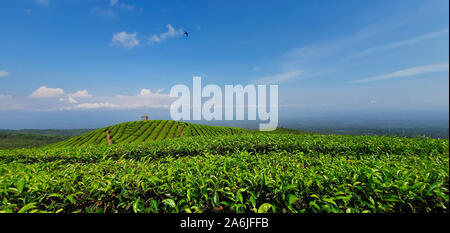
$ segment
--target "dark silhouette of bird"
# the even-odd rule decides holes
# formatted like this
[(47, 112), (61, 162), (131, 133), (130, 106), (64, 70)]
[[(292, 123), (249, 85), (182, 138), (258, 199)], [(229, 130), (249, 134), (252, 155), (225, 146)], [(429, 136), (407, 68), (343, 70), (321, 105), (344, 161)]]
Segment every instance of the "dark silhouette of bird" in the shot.
[(186, 30), (184, 33), (186, 36), (187, 38), (189, 34)]

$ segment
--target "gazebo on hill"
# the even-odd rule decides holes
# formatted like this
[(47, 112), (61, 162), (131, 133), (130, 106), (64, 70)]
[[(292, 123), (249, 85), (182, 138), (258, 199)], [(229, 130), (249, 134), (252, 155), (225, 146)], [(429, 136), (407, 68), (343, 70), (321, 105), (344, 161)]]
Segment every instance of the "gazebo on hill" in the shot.
[(149, 120), (149, 116), (145, 114), (142, 116), (141, 117), (141, 121), (148, 121)]

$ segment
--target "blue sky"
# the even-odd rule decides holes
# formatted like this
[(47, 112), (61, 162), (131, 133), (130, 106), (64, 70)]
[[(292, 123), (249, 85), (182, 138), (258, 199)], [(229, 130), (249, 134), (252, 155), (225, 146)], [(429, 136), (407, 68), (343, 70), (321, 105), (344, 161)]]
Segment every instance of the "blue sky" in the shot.
[[(397, 111), (441, 111), (448, 115), (449, 95), (449, 2), (445, 0), (421, 1), (414, 0), (340, 1), (170, 1), (104, 0), (7, 0), (0, 2), (0, 128), (99, 127), (109, 123), (135, 119), (143, 112), (162, 118), (168, 118), (170, 99), (167, 95), (174, 84), (192, 85), (192, 75), (202, 76), (204, 84), (250, 84), (254, 83), (279, 84), (280, 118), (291, 117), (310, 112), (374, 112)], [(54, 119), (67, 118), (72, 120), (66, 122)], [(182, 36), (184, 31), (189, 31), (189, 37)]]

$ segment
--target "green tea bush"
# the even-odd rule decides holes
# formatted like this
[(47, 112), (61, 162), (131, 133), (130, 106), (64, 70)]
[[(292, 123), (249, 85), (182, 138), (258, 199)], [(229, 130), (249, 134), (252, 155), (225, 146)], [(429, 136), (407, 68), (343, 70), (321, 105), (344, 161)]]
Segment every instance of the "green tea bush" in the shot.
[(388, 137), (378, 136), (337, 136), (252, 133), (248, 134), (208, 137), (188, 137), (128, 144), (38, 148), (30, 149), (0, 150), (0, 212), (7, 212), (208, 212), (233, 212), (332, 213), (449, 212), (449, 141), (440, 139)]

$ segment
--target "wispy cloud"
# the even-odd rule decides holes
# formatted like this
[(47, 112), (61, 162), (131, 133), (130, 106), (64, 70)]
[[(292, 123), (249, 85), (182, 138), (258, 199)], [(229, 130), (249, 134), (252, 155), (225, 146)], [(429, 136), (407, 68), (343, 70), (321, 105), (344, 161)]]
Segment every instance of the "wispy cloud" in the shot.
[(402, 25), (403, 24), (387, 25), (379, 23), (367, 26), (347, 36), (319, 42), (291, 49), (280, 56), (277, 60), (278, 71), (277, 74), (261, 78), (253, 81), (259, 83), (279, 83), (296, 79), (305, 79), (323, 76), (324, 75), (344, 71), (347, 69), (353, 69), (360, 61), (361, 57), (383, 52), (415, 44), (421, 42), (448, 35), (450, 31), (446, 28), (428, 33), (414, 36), (406, 40), (392, 42), (382, 46), (378, 46), (357, 50), (354, 48), (364, 47), (368, 39), (379, 34), (386, 34)]
[[(422, 42), (431, 43), (433, 39), (449, 35), (448, 26), (439, 30), (433, 31), (423, 34), (411, 30), (409, 38), (398, 40), (399, 37), (406, 28), (418, 28), (409, 17), (422, 9), (416, 8), (408, 11), (404, 11), (366, 23), (348, 34), (339, 33), (339, 37), (329, 37), (323, 40), (315, 40), (315, 42), (294, 47), (273, 60), (272, 69), (266, 68), (265, 71), (276, 71), (275, 75), (266, 77), (275, 80), (279, 77), (283, 77), (291, 72), (302, 70), (303, 72), (300, 76), (286, 79), (283, 80), (305, 79), (332, 75), (335, 78), (341, 77), (345, 78), (349, 70), (360, 69), (371, 59), (370, 55), (377, 53), (381, 54), (394, 49), (400, 49)], [(380, 44), (379, 40), (385, 40), (386, 38), (391, 39), (384, 44)], [(399, 53), (399, 57), (405, 54)], [(368, 58), (363, 60), (361, 57)]]
[(253, 69), (253, 71), (257, 71), (255, 72), (260, 71), (263, 69), (259, 66), (254, 66)]
[(445, 28), (440, 30), (416, 36), (412, 38), (405, 40), (393, 42), (385, 45), (369, 48), (359, 52), (358, 52), (352, 56), (357, 57), (359, 57), (367, 55), (378, 52), (381, 52), (406, 46), (415, 44), (424, 41), (436, 38), (443, 36), (449, 35), (449, 29)]
[(36, 3), (42, 6), (47, 7), (49, 6), (50, 2), (50, 0), (35, 0)]
[(302, 79), (317, 77), (333, 72), (341, 68), (340, 64), (344, 63), (343, 58), (357, 41), (366, 36), (366, 32), (363, 37), (357, 33), (346, 37), (322, 41), (298, 47), (293, 48), (280, 55), (276, 60), (275, 66), (278, 70), (276, 74), (254, 80), (253, 82), (260, 83), (279, 83), (301, 78)]
[(74, 105), (71, 109), (70, 107), (65, 109), (65, 110), (69, 110), (76, 109), (83, 110), (102, 109), (115, 109), (121, 107), (118, 105), (107, 102), (103, 102), (105, 103), (86, 103)]
[(106, 8), (98, 7), (94, 7), (93, 9), (92, 7), (91, 13), (99, 17), (104, 18), (115, 18), (116, 15), (113, 10)]
[(0, 78), (3, 78), (8, 76), (10, 74), (8, 72), (4, 70), (0, 70)]
[(110, 0), (108, 6), (99, 6), (92, 8), (91, 13), (98, 16), (102, 18), (115, 18), (116, 16), (116, 10), (120, 10), (133, 11), (137, 8), (136, 7), (132, 5), (126, 3), (122, 3), (117, 0)]
[(171, 24), (167, 24), (166, 26), (168, 30), (167, 32), (164, 32), (160, 34), (159, 35), (155, 34), (149, 37), (148, 40), (150, 44), (155, 43), (159, 43), (168, 38), (174, 37), (178, 36), (183, 35), (184, 32), (183, 29), (179, 28), (180, 29), (175, 29)]
[(129, 4), (123, 3), (119, 4), (119, 6), (120, 8), (125, 10), (132, 11), (135, 9), (135, 6)]
[(132, 33), (122, 32), (117, 32), (119, 33), (114, 33), (112, 39), (112, 43), (113, 45), (125, 48), (132, 48), (138, 46), (140, 43), (138, 39), (137, 38), (137, 34), (136, 32)]
[(0, 93), (0, 111), (14, 110), (21, 109), (22, 107), (19, 103), (15, 103), (12, 96), (11, 95), (7, 95), (3, 94)]
[(0, 93), (0, 99), (10, 99), (13, 97), (10, 95), (5, 95)]
[(131, 11), (135, 9), (135, 6), (125, 3), (119, 3), (119, 0), (110, 0), (109, 2), (110, 7), (117, 7), (127, 10)]
[(448, 61), (443, 63), (438, 63), (429, 65), (421, 66), (400, 70), (393, 72), (381, 75), (371, 77), (358, 80), (352, 81), (352, 83), (362, 83), (378, 81), (407, 77), (421, 74), (432, 73), (438, 72), (449, 71), (449, 65)]
[(110, 0), (109, 3), (110, 1), (110, 6), (114, 6), (118, 4), (118, 0)]
[(305, 72), (302, 70), (299, 70), (295, 71), (290, 71), (277, 74), (270, 76), (265, 77), (255, 80), (252, 81), (252, 83), (259, 84), (276, 84), (297, 78), (303, 74)]

